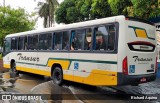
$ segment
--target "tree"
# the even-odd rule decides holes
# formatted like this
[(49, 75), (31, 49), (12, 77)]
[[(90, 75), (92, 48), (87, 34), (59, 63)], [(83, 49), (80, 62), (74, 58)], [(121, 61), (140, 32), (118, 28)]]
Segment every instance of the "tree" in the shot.
[(108, 2), (111, 8), (112, 14), (113, 15), (129, 15), (130, 11), (129, 13), (129, 7), (131, 10), (132, 4), (131, 0), (108, 0)]
[(160, 16), (160, 11), (159, 13), (160, 9), (158, 6), (158, 0), (131, 0), (133, 5), (133, 8), (134, 16), (142, 18), (147, 19), (155, 17)]
[(63, 23), (67, 24), (70, 23), (83, 21), (97, 18), (101, 18), (110, 16), (111, 12), (110, 7), (108, 3), (108, 1), (104, 0), (66, 0), (60, 4), (59, 9), (58, 7), (55, 14), (56, 16), (56, 22), (59, 23)]
[(44, 18), (44, 23), (43, 24), (45, 28), (47, 27), (51, 27), (54, 21), (54, 14), (56, 7), (60, 4), (56, 1), (58, 0), (46, 0), (46, 2), (40, 2), (38, 3), (39, 11), (38, 12), (39, 16)]
[(93, 0), (91, 7), (91, 12), (93, 20), (95, 18), (102, 18), (111, 16), (111, 9), (109, 4), (107, 0)]
[(148, 19), (154, 17), (160, 16), (160, 9), (159, 4), (160, 6), (159, 0), (65, 0), (59, 7), (56, 11), (56, 19), (57, 23), (63, 23), (67, 24), (70, 23), (83, 21), (98, 18), (102, 18), (117, 15), (123, 15), (128, 16), (139, 17), (144, 19)]
[(0, 7), (0, 22), (1, 20), (0, 27), (0, 43), (2, 47), (3, 43), (3, 40), (6, 35), (14, 33), (26, 31), (34, 29), (35, 24), (35, 20), (32, 17), (35, 15), (31, 15), (26, 12), (25, 11), (25, 10), (21, 8), (15, 9), (13, 9), (8, 6), (9, 7)]
[(59, 9), (58, 7), (55, 13), (56, 16), (55, 17), (57, 23), (65, 23), (66, 24), (70, 23), (77, 22), (80, 16), (80, 14), (77, 8), (76, 9), (75, 1), (77, 0), (66, 0), (60, 4)]

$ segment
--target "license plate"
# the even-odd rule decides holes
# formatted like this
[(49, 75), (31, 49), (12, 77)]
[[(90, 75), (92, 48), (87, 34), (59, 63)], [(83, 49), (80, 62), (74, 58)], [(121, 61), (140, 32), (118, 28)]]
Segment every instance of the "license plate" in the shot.
[(140, 82), (146, 82), (146, 78), (142, 78), (141, 77)]

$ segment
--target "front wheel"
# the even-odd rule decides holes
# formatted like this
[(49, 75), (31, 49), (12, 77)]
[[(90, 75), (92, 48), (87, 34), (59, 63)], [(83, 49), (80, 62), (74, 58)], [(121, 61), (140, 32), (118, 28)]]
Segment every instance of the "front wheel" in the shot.
[(60, 67), (55, 67), (52, 74), (52, 78), (54, 83), (58, 85), (62, 85), (63, 79), (63, 75), (62, 71)]
[(16, 64), (17, 63), (13, 62), (11, 64), (11, 69), (10, 70), (11, 76), (14, 75), (14, 76), (19, 74), (19, 73), (16, 69)]

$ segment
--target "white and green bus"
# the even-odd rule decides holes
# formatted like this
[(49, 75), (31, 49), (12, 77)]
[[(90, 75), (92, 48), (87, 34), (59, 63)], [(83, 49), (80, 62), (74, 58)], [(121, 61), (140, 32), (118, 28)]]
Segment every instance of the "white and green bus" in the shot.
[(124, 16), (115, 16), (106, 18), (82, 22), (39, 30), (30, 31), (7, 35), (4, 41), (3, 63), (5, 68), (10, 68), (12, 72), (17, 72), (22, 71), (51, 77), (56, 84), (62, 84), (63, 80), (67, 80), (96, 86), (121, 85), (136, 85), (140, 83), (148, 82), (156, 80), (156, 71), (157, 67), (156, 58), (157, 51), (156, 47), (156, 43), (155, 26), (150, 22), (144, 20), (126, 17)]

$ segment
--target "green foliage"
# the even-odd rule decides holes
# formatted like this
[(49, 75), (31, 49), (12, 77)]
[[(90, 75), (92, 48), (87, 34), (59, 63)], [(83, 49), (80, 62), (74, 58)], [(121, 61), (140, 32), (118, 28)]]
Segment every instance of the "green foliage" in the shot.
[(64, 1), (59, 7), (56, 11), (56, 22), (59, 23), (63, 23), (67, 24), (70, 23), (83, 21), (92, 19), (101, 18), (117, 15), (122, 15), (129, 16), (138, 17), (142, 18), (147, 19), (154, 17), (160, 16), (160, 7), (159, 9), (160, 3), (157, 1), (159, 0), (64, 0)]
[(55, 13), (56, 17), (55, 18), (57, 23), (64, 23), (68, 24), (69, 23), (76, 22), (77, 21), (79, 16), (79, 12), (76, 11), (78, 11), (76, 7), (75, 6), (75, 1), (77, 0), (65, 0), (65, 1), (61, 3), (59, 8), (57, 9)]
[(35, 24), (35, 20), (33, 19), (32, 18), (33, 15), (31, 14), (30, 16), (29, 14), (25, 12), (25, 10), (21, 8), (17, 9), (12, 9), (9, 7), (0, 7), (0, 22), (1, 20), (0, 27), (0, 42), (1, 46), (3, 43), (3, 39), (7, 34), (18, 33), (16, 32), (21, 32), (29, 30), (32, 30), (33, 29)]
[(146, 19), (152, 18), (155, 17), (160, 16), (160, 8), (158, 8), (158, 0), (131, 0), (133, 5), (134, 16), (139, 17)]
[(101, 18), (105, 17), (110, 16), (111, 12), (108, 2), (105, 0), (65, 0), (65, 1), (61, 3), (59, 7), (56, 11), (55, 16), (56, 14), (56, 22), (59, 23), (64, 23), (66, 24), (76, 22), (88, 20), (90, 19)]
[(121, 14), (126, 15), (128, 14), (128, 9), (126, 9), (132, 6), (131, 0), (108, 0), (108, 2), (110, 6), (112, 11), (112, 15), (123, 15)]
[(102, 18), (106, 17), (111, 16), (111, 12), (110, 5), (109, 5), (107, 0), (93, 0), (93, 2), (91, 6), (92, 10), (91, 8), (92, 16), (92, 18)]

